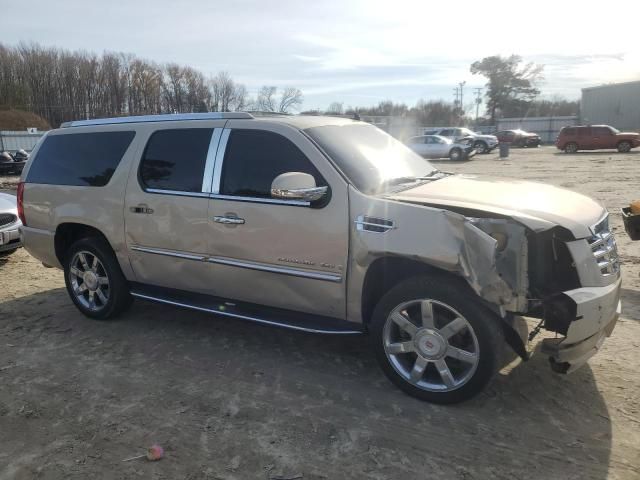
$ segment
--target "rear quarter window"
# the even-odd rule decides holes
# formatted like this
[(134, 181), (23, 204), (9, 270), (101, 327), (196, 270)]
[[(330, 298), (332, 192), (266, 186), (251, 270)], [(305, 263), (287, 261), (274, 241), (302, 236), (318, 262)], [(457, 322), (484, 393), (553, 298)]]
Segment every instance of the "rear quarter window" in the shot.
[(46, 137), (31, 165), (26, 181), (32, 183), (59, 185), (103, 187), (108, 184), (135, 135), (134, 131), (119, 131), (111, 132), (73, 133), (50, 136)]
[(143, 186), (147, 189), (169, 191), (192, 192), (201, 192), (205, 166), (209, 147), (213, 131), (213, 128), (187, 128), (183, 129), (169, 129), (159, 130), (153, 133), (148, 142), (139, 169), (139, 177)]

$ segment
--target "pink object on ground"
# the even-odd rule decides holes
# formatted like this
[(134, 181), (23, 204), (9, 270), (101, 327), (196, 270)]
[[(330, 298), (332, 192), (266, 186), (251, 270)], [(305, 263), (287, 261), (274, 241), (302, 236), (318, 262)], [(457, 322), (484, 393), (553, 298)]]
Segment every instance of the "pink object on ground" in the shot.
[(156, 461), (162, 459), (164, 456), (164, 449), (159, 445), (155, 444), (150, 447), (147, 452), (147, 459), (150, 461)]

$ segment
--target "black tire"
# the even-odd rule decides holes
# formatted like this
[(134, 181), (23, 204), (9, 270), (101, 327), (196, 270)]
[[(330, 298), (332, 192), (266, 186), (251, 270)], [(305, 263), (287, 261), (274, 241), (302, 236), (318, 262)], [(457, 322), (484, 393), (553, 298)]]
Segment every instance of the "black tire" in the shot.
[(564, 148), (565, 153), (571, 154), (572, 153), (576, 153), (578, 150), (578, 145), (574, 142), (570, 142), (566, 144)]
[(627, 153), (631, 150), (632, 146), (630, 142), (626, 141), (622, 141), (618, 143), (617, 148), (618, 152), (623, 153)]
[[(65, 283), (69, 295), (76, 306), (85, 316), (95, 319), (104, 320), (115, 318), (129, 307), (133, 300), (129, 290), (129, 285), (121, 270), (118, 262), (109, 244), (102, 237), (88, 237), (77, 240), (65, 253), (64, 262)], [(96, 309), (92, 309), (83, 304), (79, 297), (74, 291), (73, 281), (71, 271), (73, 259), (81, 252), (86, 252), (98, 259), (101, 265), (100, 273), (102, 277), (106, 276), (108, 280), (108, 292), (107, 301)]]
[(462, 150), (459, 148), (453, 148), (449, 153), (449, 159), (452, 161), (460, 161), (464, 159), (464, 155)]
[[(376, 358), (386, 376), (398, 387), (406, 393), (416, 398), (434, 403), (451, 404), (465, 401), (480, 393), (492, 379), (500, 367), (503, 356), (505, 341), (501, 321), (496, 315), (485, 307), (464, 280), (444, 274), (414, 277), (401, 282), (384, 294), (374, 310), (370, 325), (370, 337)], [(392, 364), (385, 350), (385, 325), (390, 314), (401, 304), (418, 299), (428, 299), (451, 307), (466, 319), (477, 339), (477, 350), (478, 360), (474, 371), (466, 381), (448, 391), (435, 391), (419, 387), (403, 377)], [(415, 353), (406, 353), (409, 363), (419, 356)]]
[(477, 141), (473, 144), (474, 148), (478, 154), (484, 154), (489, 152), (488, 147), (488, 145), (483, 141)]

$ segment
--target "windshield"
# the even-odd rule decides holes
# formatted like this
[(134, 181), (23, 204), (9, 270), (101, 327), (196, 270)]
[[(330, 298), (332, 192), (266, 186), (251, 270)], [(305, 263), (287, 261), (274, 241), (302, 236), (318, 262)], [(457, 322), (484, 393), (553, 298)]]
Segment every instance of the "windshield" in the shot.
[(357, 189), (364, 193), (371, 194), (382, 192), (390, 185), (397, 184), (401, 179), (427, 176), (436, 170), (433, 166), (402, 143), (378, 128), (368, 124), (350, 124), (346, 125), (329, 125), (311, 128), (304, 130), (331, 158)]
[(608, 128), (615, 134), (619, 134), (620, 132), (619, 130), (613, 127), (609, 126)]

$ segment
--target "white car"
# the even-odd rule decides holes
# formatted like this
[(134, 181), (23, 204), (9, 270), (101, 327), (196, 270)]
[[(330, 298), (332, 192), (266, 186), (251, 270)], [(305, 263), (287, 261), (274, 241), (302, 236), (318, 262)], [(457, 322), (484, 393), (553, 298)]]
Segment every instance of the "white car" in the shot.
[(476, 133), (467, 128), (453, 127), (442, 127), (444, 128), (431, 129), (425, 130), (424, 135), (437, 135), (451, 139), (455, 141), (459, 141), (466, 138), (471, 138), (473, 142), (473, 146), (477, 153), (489, 153), (498, 146), (499, 142), (497, 137), (493, 135), (485, 135)]
[(18, 216), (16, 197), (10, 194), (0, 193), (0, 257), (6, 256), (14, 252), (22, 245), (19, 232), (19, 228), (22, 224)]
[(476, 153), (471, 141), (463, 140), (456, 142), (448, 138), (436, 135), (424, 135), (409, 138), (407, 144), (410, 148), (421, 156), (429, 158), (448, 158), (453, 161), (457, 161), (469, 159)]

